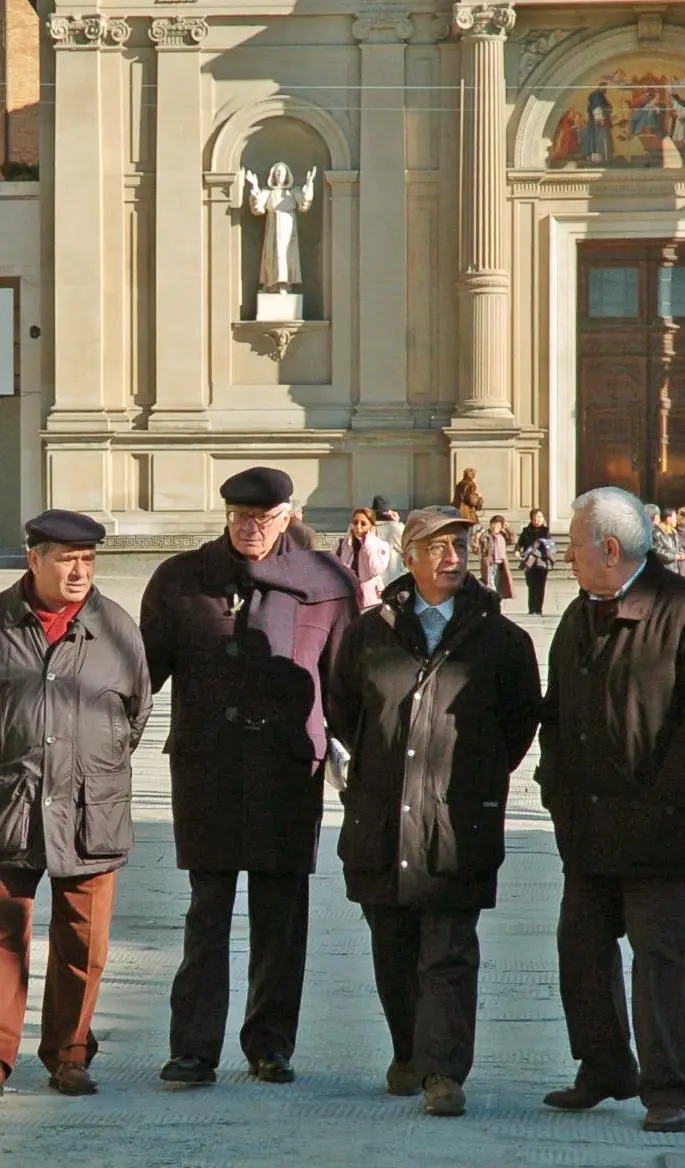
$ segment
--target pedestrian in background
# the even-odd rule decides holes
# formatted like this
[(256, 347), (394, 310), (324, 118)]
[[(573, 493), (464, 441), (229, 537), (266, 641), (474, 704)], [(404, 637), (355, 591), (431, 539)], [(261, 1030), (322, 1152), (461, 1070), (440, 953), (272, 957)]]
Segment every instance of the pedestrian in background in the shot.
[(339, 541), (336, 554), (343, 564), (351, 570), (359, 580), (360, 586), (359, 590), (361, 607), (366, 608), (378, 604), (384, 587), (384, 573), (387, 571), (390, 559), (390, 545), (379, 537), (376, 531), (374, 512), (368, 508), (356, 508), (352, 515), (350, 526), (346, 535)]
[(682, 550), (677, 530), (677, 516), (674, 508), (667, 507), (660, 511), (660, 517), (658, 522), (654, 522), (652, 526), (652, 542), (653, 549), (663, 565), (674, 574), (681, 574), (681, 564), (685, 563), (685, 554)]
[(370, 508), (374, 512), (376, 534), (388, 544), (390, 549), (388, 566), (383, 575), (383, 585), (387, 585), (404, 573), (405, 569), (402, 554), (402, 535), (405, 525), (401, 522), (399, 513), (391, 507), (390, 503), (384, 496), (375, 495)]
[(555, 549), (542, 509), (535, 508), (530, 511), (530, 523), (523, 528), (516, 544), (515, 554), (523, 565), (528, 594), (528, 615), (543, 616), (544, 601), (548, 572), (554, 567)]
[(461, 480), (456, 484), (451, 505), (459, 511), (462, 517), (472, 524), (477, 524), (479, 520), (479, 513), (483, 510), (484, 501), (476, 482), (476, 470), (472, 468), (465, 468)]
[(514, 589), (507, 556), (507, 548), (515, 543), (515, 538), (502, 515), (494, 515), (490, 521), (488, 530), (481, 533), (478, 539), (478, 549), (481, 560), (481, 582), (487, 587), (498, 593), (501, 599), (513, 599)]
[(316, 546), (316, 533), (311, 527), (303, 522), (303, 510), (301, 505), (298, 500), (294, 499), (290, 501), (290, 521), (288, 527), (288, 532), (297, 545), (308, 550), (315, 550)]
[[(573, 1087), (548, 1093), (547, 1105), (569, 1111), (591, 1109), (606, 1098), (627, 1099), (639, 1094), (646, 1109), (643, 1129), (654, 1132), (685, 1131), (685, 798), (683, 780), (685, 745), (685, 581), (667, 570), (652, 551), (651, 523), (640, 500), (617, 488), (598, 488), (574, 500), (567, 559), (582, 591), (565, 611), (551, 645), (548, 688), (541, 713), (539, 780), (542, 800), (552, 815), (565, 875), (558, 932), (560, 987), (572, 1054), (580, 1064)], [(632, 1012), (638, 1062), (632, 1054), (619, 939), (625, 934), (633, 950)]]
[(91, 1026), (107, 954), (117, 875), (133, 845), (131, 809), (131, 757), (153, 706), (143, 645), (135, 622), (116, 603), (102, 596), (93, 584), (96, 547), (105, 537), (105, 528), (84, 514), (50, 509), (26, 523), (28, 570), (18, 583), (0, 594), (0, 989), (0, 1088), (15, 1066), (26, 1007), (33, 903), (42, 875), (49, 875), (52, 896), (46, 973), (38, 1054), (49, 1073), (49, 1085), (65, 1096), (91, 1095), (98, 1089), (87, 1070), (99, 1047)]
[(182, 1084), (214, 1083), (223, 1045), (229, 1004), (229, 942), (239, 871), (248, 871), (249, 947), (248, 995), (240, 1041), (253, 1076), (272, 1083), (289, 1083), (294, 1077), (291, 1059), (296, 1041), (307, 946), (309, 877), (315, 865), (323, 806), (323, 763), (327, 748), (324, 711), (330, 669), (343, 631), (357, 612), (355, 579), (331, 554), (300, 549), (289, 534), (291, 479), (281, 471), (258, 466), (232, 476), (221, 487), (228, 523), (222, 537), (167, 560), (156, 570), (142, 598), (141, 625), (155, 693), (171, 677), (172, 701), (169, 745), (177, 866), (189, 871), (191, 898), (185, 925), (183, 957), (171, 990), (170, 1058), (161, 1071), (163, 1081)]
[(330, 726), (351, 753), (339, 846), (349, 900), (360, 903), (370, 928), (376, 985), (390, 1031), (394, 1056), (386, 1075), (390, 1094), (413, 1095), (425, 1088), (425, 1112), (432, 1115), (461, 1115), (465, 1108), (464, 1083), (473, 1063), (479, 962), (477, 927), (480, 911), (495, 905), (497, 871), (504, 857), (504, 818), (510, 773), (520, 764), (536, 732), (540, 693), (538, 669), (529, 635), (499, 614), (500, 600), (467, 572), (470, 523), (454, 507), (436, 506), (410, 513), (402, 540), (408, 572), (385, 590), (382, 605), (358, 618), (344, 635), (331, 683)]

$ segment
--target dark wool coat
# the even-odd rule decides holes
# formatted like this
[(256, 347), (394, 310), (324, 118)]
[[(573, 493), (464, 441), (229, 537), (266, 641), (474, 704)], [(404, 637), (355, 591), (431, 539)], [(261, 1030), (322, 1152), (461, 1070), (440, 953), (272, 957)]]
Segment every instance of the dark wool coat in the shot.
[(226, 536), (165, 561), (153, 575), (142, 600), (141, 627), (155, 693), (170, 676), (172, 680), (171, 732), (167, 747), (170, 754), (174, 824), (178, 866), (185, 869), (308, 872), (313, 866), (322, 811), (322, 765), (327, 748), (323, 711), (331, 664), (343, 632), (358, 611), (355, 598), (357, 580), (329, 554), (303, 550), (286, 534), (269, 560), (271, 571), (304, 580), (295, 609), (294, 647), (290, 656), (272, 655), (264, 633), (247, 627), (248, 603), (236, 613), (234, 593), (245, 561), (234, 553)]
[(560, 853), (567, 869), (585, 873), (637, 877), (685, 875), (685, 580), (665, 569), (651, 552), (645, 570), (619, 602), (598, 605), (582, 593), (565, 611), (551, 646), (548, 690), (543, 703), (540, 734), (541, 758), (537, 774), (543, 801), (553, 816)]
[(49, 647), (43, 628), (26, 599), (22, 580), (0, 595), (0, 867), (46, 868), (51, 877), (87, 876), (121, 867), (133, 845), (130, 754), (139, 740), (152, 707), (150, 684), (142, 642), (134, 621), (116, 604), (93, 588), (63, 638)]
[(510, 773), (519, 765), (536, 732), (540, 698), (539, 674), (532, 643), (527, 634), (499, 613), (500, 599), (469, 575), (455, 598), (455, 612), (435, 653), (428, 659), (422, 626), (414, 612), (413, 577), (405, 575), (385, 589), (383, 606), (361, 616), (345, 633), (331, 683), (330, 721), (333, 734), (347, 743), (352, 753), (339, 846), (349, 899), (366, 903), (418, 904), (437, 901), (460, 908), (486, 908), (495, 904), (496, 873), (504, 858), (504, 820)]

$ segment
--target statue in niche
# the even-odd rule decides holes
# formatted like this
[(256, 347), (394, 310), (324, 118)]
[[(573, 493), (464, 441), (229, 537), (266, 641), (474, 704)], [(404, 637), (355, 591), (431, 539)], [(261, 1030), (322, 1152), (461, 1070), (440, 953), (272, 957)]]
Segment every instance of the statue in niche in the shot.
[(255, 215), (266, 215), (266, 220), (259, 279), (260, 289), (267, 292), (289, 293), (294, 285), (302, 284), (302, 278), (296, 217), (298, 212), (305, 213), (310, 209), (314, 196), (314, 181), (317, 171), (316, 166), (308, 171), (302, 188), (294, 186), (292, 171), (284, 162), (277, 162), (271, 167), (267, 180), (267, 189), (260, 189), (257, 177), (253, 171), (247, 169), (245, 176), (251, 188), (249, 199), (250, 210)]

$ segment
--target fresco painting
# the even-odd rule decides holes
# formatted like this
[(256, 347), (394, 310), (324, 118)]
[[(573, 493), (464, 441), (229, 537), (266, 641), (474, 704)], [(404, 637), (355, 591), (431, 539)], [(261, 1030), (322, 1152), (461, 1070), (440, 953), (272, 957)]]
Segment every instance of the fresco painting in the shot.
[(595, 167), (652, 167), (685, 165), (685, 66), (677, 73), (671, 65), (637, 56), (623, 60), (620, 67), (602, 71), (597, 77), (595, 84), (573, 93), (555, 128), (548, 162), (555, 168), (570, 165)]

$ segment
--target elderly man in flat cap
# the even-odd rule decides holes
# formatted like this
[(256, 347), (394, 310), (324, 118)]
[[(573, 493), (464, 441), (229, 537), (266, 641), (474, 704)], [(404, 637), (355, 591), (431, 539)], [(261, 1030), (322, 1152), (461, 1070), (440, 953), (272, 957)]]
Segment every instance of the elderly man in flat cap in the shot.
[(117, 869), (123, 865), (132, 846), (130, 755), (141, 735), (152, 706), (149, 678), (141, 637), (132, 618), (93, 586), (96, 546), (106, 536), (103, 526), (83, 514), (52, 509), (27, 522), (28, 572), (13, 586), (0, 594), (0, 959), (0, 1088), (15, 1066), (26, 1005), (33, 900), (42, 875), (47, 871), (53, 891), (39, 1056), (50, 1074), (49, 1085), (64, 1095), (93, 1094), (97, 1088), (87, 1069), (99, 1046), (90, 1029), (107, 953)]
[(174, 825), (178, 866), (189, 871), (191, 899), (186, 919), (183, 959), (171, 989), (170, 1059), (160, 1072), (164, 1081), (183, 1084), (214, 1083), (223, 1043), (229, 1002), (229, 940), (238, 873), (247, 870), (250, 931), (249, 987), (241, 1044), (253, 1074), (261, 1080), (284, 1084), (295, 1077), (290, 1061), (295, 1045), (306, 953), (309, 873), (313, 870), (322, 810), (322, 765), (327, 747), (324, 712), (329, 673), (342, 634), (357, 612), (356, 580), (333, 556), (300, 548), (288, 533), (292, 481), (282, 471), (256, 467), (230, 477), (220, 489), (227, 506), (227, 525), (223, 537), (166, 561), (151, 579), (143, 598), (141, 626), (155, 691), (172, 677), (170, 752)]
[(425, 1088), (425, 1113), (433, 1115), (461, 1115), (466, 1107), (463, 1085), (473, 1063), (479, 950), (476, 928), (481, 910), (495, 905), (497, 871), (504, 858), (504, 820), (510, 773), (518, 766), (535, 736), (540, 698), (539, 672), (529, 636), (500, 614), (500, 599), (467, 572), (469, 522), (453, 507), (437, 506), (411, 512), (403, 534), (403, 554), (408, 571), (385, 589), (382, 606), (360, 616), (344, 635), (331, 683), (330, 728), (352, 751), (339, 846), (349, 899), (360, 903), (370, 928), (376, 984), (390, 1031), (394, 1054), (386, 1079), (389, 1094), (413, 1095)]

